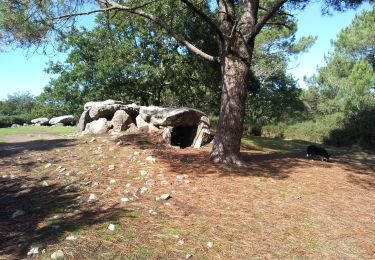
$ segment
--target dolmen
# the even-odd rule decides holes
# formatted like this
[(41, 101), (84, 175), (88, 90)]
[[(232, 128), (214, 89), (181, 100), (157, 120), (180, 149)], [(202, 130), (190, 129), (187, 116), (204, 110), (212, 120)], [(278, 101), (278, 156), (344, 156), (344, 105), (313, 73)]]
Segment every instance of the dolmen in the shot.
[(213, 137), (210, 131), (210, 122), (206, 114), (198, 110), (185, 107), (178, 108), (170, 107), (146, 106), (139, 106), (135, 104), (126, 105), (120, 101), (111, 100), (101, 101), (89, 102), (84, 105), (84, 110), (79, 120), (78, 129), (83, 134), (102, 134), (108, 132), (113, 135), (124, 131), (131, 133), (141, 132), (152, 134), (160, 134), (164, 142), (174, 146), (178, 146), (182, 148), (189, 147), (198, 148), (210, 142)]

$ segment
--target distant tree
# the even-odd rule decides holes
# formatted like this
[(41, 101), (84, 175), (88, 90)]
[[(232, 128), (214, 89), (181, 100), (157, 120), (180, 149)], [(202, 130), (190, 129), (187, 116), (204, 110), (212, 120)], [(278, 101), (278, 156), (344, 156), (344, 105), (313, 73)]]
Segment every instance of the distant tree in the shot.
[(5, 99), (6, 100), (0, 101), (0, 115), (6, 116), (21, 115), (26, 115), (30, 113), (35, 104), (35, 97), (29, 92), (16, 92), (12, 94), (7, 95), (9, 96)]

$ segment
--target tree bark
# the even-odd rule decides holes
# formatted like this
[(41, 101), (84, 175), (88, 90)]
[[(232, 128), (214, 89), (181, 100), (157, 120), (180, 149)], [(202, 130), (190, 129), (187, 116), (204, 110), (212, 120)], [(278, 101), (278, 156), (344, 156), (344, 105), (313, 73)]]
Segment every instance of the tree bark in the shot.
[(222, 87), (220, 113), (217, 129), (211, 154), (211, 160), (218, 163), (224, 163), (241, 165), (241, 166), (245, 164), (240, 156), (240, 148), (243, 129), (243, 125), (245, 110), (245, 106), (247, 94), (247, 90), (246, 86), (249, 73), (249, 65), (242, 59), (233, 53), (225, 56), (221, 65), (222, 73)]

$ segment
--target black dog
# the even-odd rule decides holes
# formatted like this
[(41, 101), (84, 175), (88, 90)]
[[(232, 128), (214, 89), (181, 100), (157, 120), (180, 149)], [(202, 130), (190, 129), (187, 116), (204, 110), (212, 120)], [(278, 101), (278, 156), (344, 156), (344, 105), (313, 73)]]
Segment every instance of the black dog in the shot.
[(313, 145), (311, 145), (307, 147), (307, 152), (306, 156), (313, 159), (315, 155), (320, 156), (320, 159), (323, 161), (329, 161), (331, 154), (328, 153), (324, 148), (315, 146)]

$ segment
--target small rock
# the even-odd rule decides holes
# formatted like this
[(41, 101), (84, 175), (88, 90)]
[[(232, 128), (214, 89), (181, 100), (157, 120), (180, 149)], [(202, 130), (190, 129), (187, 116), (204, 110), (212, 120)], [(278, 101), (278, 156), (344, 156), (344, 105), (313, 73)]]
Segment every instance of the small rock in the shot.
[(171, 183), (167, 180), (164, 179), (160, 181), (160, 184), (163, 185), (168, 185)]
[(139, 156), (140, 154), (140, 152), (136, 151), (133, 153), (135, 156)]
[(44, 187), (48, 187), (49, 185), (47, 181), (44, 181), (40, 184)]
[(49, 164), (46, 164), (44, 168), (46, 169), (50, 167), (51, 166), (53, 165), (51, 163), (47, 163)]
[(179, 246), (180, 245), (183, 245), (184, 243), (184, 239), (183, 241), (182, 239), (178, 241)]
[(98, 201), (98, 199), (95, 194), (90, 194), (88, 201), (89, 203), (93, 203)]
[(29, 250), (27, 254), (28, 256), (32, 255), (39, 254), (39, 247), (38, 247), (34, 246), (36, 247), (31, 247), (31, 249)]
[(149, 173), (145, 170), (140, 170), (140, 175), (143, 177), (149, 176)]
[(17, 217), (25, 215), (25, 211), (21, 210), (22, 209), (18, 209), (12, 214), (11, 218), (13, 219)]
[(126, 188), (130, 188), (131, 187), (131, 183), (127, 183), (125, 186)]
[(108, 167), (108, 171), (113, 171), (115, 169), (115, 165), (109, 165)]
[(62, 250), (58, 250), (56, 251), (51, 255), (51, 259), (57, 260), (62, 259), (64, 259), (64, 254)]
[(155, 157), (149, 156), (148, 157), (147, 156), (145, 160), (151, 162), (152, 163), (156, 163), (156, 159), (154, 158)]
[(156, 181), (154, 179), (150, 179), (146, 181), (146, 185), (150, 186), (151, 187), (156, 185)]
[(69, 235), (71, 236), (66, 237), (66, 240), (71, 241), (77, 240), (77, 237), (73, 235)]
[(143, 187), (139, 189), (139, 194), (142, 194), (140, 195), (147, 193), (148, 191), (149, 190), (145, 187)]
[(130, 199), (126, 197), (122, 197), (124, 198), (121, 198), (121, 202), (124, 202), (125, 203), (130, 201)]
[(186, 254), (185, 259), (189, 259), (193, 257), (193, 255), (191, 254)]
[(171, 198), (170, 194), (164, 194), (159, 197), (161, 201), (162, 200), (167, 200)]
[(114, 231), (116, 227), (115, 226), (114, 224), (110, 224), (108, 227), (108, 230), (113, 231)]
[(111, 179), (110, 182), (110, 184), (115, 184), (116, 182), (116, 180), (115, 179)]
[(61, 170), (60, 168), (58, 172), (61, 173), (65, 171), (66, 169), (65, 168), (61, 168)]
[(122, 145), (122, 141), (120, 141), (116, 143), (116, 146), (121, 146)]
[(157, 215), (157, 212), (152, 209), (150, 209), (149, 212), (150, 215)]
[(207, 243), (207, 247), (210, 248), (212, 248), (214, 245), (214, 243), (210, 241), (210, 242)]
[(90, 139), (89, 143), (91, 143), (95, 141), (96, 141), (96, 137), (95, 139), (94, 137)]

